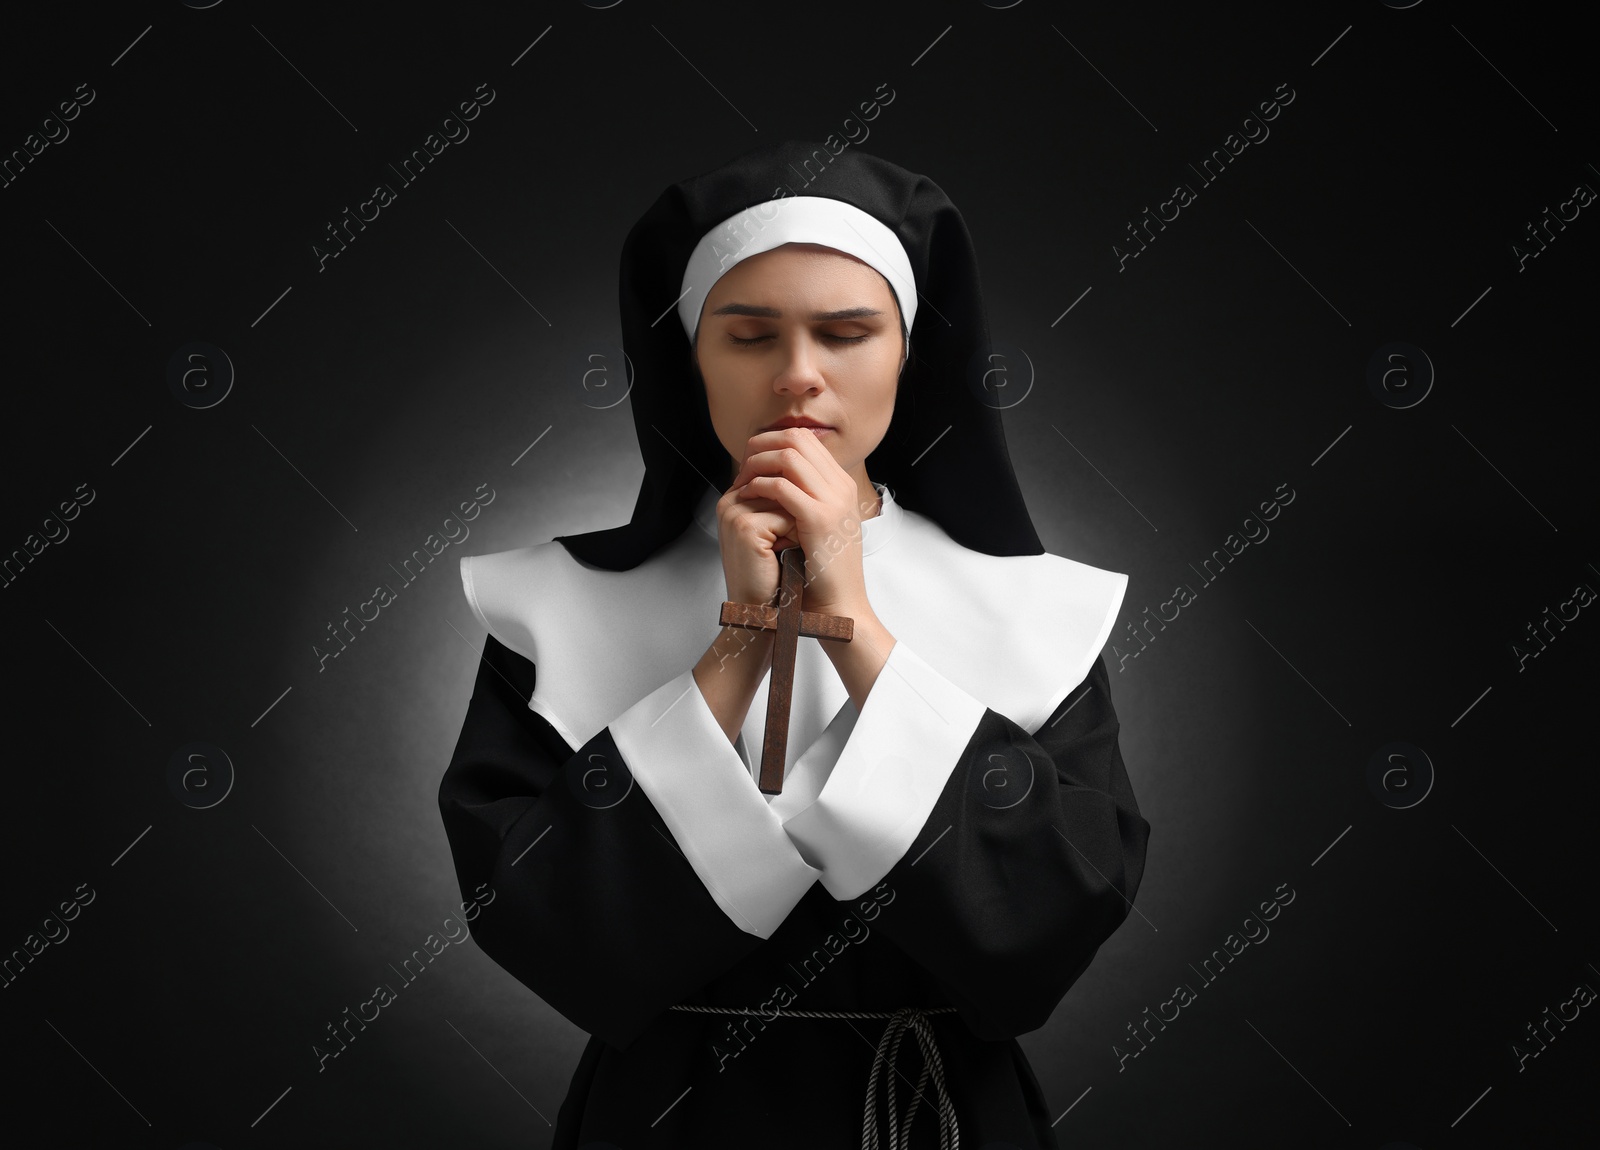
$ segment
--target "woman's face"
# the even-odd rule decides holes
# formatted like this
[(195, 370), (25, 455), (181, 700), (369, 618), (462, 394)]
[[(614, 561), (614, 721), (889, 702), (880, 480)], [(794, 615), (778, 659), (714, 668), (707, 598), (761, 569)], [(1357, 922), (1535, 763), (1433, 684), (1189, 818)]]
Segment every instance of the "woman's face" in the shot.
[(743, 462), (748, 439), (788, 416), (808, 416), (831, 428), (817, 437), (868, 498), (874, 497), (863, 462), (884, 437), (892, 417), (903, 353), (900, 313), (892, 290), (879, 272), (853, 256), (816, 244), (789, 243), (741, 261), (717, 280), (703, 305), (694, 352), (704, 382), (712, 425), (732, 460), (729, 481)]

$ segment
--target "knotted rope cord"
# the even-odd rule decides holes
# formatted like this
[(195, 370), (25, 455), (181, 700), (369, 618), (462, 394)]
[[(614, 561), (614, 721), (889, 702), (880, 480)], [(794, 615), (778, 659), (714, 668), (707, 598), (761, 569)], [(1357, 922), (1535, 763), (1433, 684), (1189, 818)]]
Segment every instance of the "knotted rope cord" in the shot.
[[(959, 1132), (955, 1113), (945, 1085), (942, 1061), (928, 1015), (955, 1012), (957, 1008), (947, 1006), (932, 1008), (904, 1007), (892, 1012), (801, 1011), (777, 1010), (773, 1016), (849, 1019), (890, 1019), (876, 1050), (869, 1078), (863, 1129), (863, 1150), (883, 1150), (879, 1141), (876, 1099), (880, 1071), (886, 1064), (892, 1072), (887, 1076), (889, 1115), (889, 1140), (887, 1150), (910, 1150), (910, 1130), (917, 1112), (926, 1099), (924, 1088), (931, 1075), (939, 1099), (938, 1104), (928, 1103), (939, 1115), (940, 1150), (959, 1150)], [(916, 1097), (907, 1114), (904, 1129), (900, 1131), (896, 1111), (895, 1066), (901, 1041), (908, 1027), (916, 1033), (923, 1057), (923, 1069), (915, 1089)], [(676, 1004), (668, 1009), (692, 1012), (766, 1016), (748, 1008), (734, 1008)]]

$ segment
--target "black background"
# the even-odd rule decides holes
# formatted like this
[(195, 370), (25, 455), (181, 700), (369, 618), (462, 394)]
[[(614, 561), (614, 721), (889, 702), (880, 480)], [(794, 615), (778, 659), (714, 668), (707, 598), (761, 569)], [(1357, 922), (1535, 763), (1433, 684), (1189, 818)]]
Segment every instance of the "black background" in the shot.
[[(0, 154), (11, 155), (84, 83), (94, 99), (0, 191), (7, 343), (3, 552), (71, 530), (6, 576), (8, 791), (0, 952), (16, 952), (83, 883), (95, 896), (0, 994), (10, 1055), (5, 1114), (78, 1146), (544, 1146), (585, 1036), (464, 940), (321, 1069), (312, 1044), (459, 908), (435, 793), (461, 724), (481, 642), (455, 572), (458, 559), (626, 521), (643, 471), (628, 407), (585, 403), (583, 370), (619, 343), (615, 273), (624, 234), (664, 187), (764, 142), (836, 134), (938, 182), (963, 210), (979, 254), (993, 338), (1027, 353), (1034, 386), (1004, 417), (1018, 476), (1046, 549), (1132, 577), (1109, 659), (1125, 760), (1153, 837), (1137, 908), (1043, 1029), (1022, 1039), (1068, 1146), (1579, 1146), (1592, 1140), (1600, 1006), (1585, 1008), (1539, 1052), (1526, 1027), (1600, 977), (1594, 918), (1594, 604), (1518, 666), (1527, 625), (1600, 582), (1591, 458), (1593, 204), (1518, 267), (1528, 224), (1599, 181), (1589, 45), (1558, 11), (1434, 3), (1199, 6), (704, 4), (361, 6), (315, 12), (226, 0), (202, 11), (175, 5), (9, 7)], [(327, 630), (483, 485), (494, 494), (470, 530), (335, 658), (319, 663)], [(312, 245), (484, 83), (494, 101), (321, 272)], [(168, 362), (195, 340), (223, 349), (237, 376), (222, 402), (193, 408), (169, 387)], [(1436, 377), (1421, 403), (1382, 404), (1367, 383), (1373, 353), (1394, 340), (1423, 349)], [(223, 801), (196, 810), (168, 782), (173, 753), (197, 741), (225, 751), (235, 775)], [(1296, 897), (1212, 986), (1192, 972), (1282, 884)], [(1191, 171), (1283, 85), (1294, 97), (1209, 187)], [(1373, 754), (1396, 741), (1422, 748), (1435, 777), (1411, 761), (1408, 808), (1368, 786)], [(1181, 181), (1199, 193), (1122, 271), (1113, 247)], [(1209, 584), (1194, 569), (1232, 540), (1284, 484), (1294, 498)], [(1199, 995), (1139, 1053), (1126, 1029), (1186, 981)], [(1125, 629), (1182, 585), (1196, 598), (1140, 649)], [(213, 753), (189, 798), (213, 802), (226, 773)], [(57, 508), (83, 483), (94, 498), (63, 525)], [(1424, 374), (1414, 351), (1399, 366), (1413, 396)], [(869, 124), (845, 120), (892, 93)]]

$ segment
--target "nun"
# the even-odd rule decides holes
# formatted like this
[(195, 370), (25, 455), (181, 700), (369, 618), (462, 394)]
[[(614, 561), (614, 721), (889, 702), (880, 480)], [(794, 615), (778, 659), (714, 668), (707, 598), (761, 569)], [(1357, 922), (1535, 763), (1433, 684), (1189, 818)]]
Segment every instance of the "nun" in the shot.
[[(961, 214), (933, 180), (861, 151), (787, 140), (668, 187), (629, 232), (621, 253), (620, 306), (634, 426), (646, 469), (630, 523), (461, 561), (465, 598), (487, 637), (465, 721), (437, 797), (463, 896), (480, 900), (473, 935), (489, 957), (590, 1037), (559, 1110), (552, 1146), (683, 1147), (1056, 1147), (1049, 1111), (1017, 1036), (1039, 1029), (1130, 911), (1143, 874), (1148, 834), (1124, 766), (1103, 654), (1128, 577), (1043, 551), (1013, 473), (989, 368), (991, 352), (972, 243)], [(783, 554), (798, 547), (804, 559), (802, 610), (850, 620), (850, 639), (792, 637), (781, 785), (772, 794), (758, 785), (774, 672), (774, 632), (721, 623), (723, 603), (779, 606)]]

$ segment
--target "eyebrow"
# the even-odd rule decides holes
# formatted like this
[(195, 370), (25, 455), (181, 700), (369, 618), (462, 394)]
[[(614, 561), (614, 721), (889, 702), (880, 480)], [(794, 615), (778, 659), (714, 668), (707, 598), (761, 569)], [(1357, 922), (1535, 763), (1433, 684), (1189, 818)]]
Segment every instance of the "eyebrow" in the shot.
[[(865, 306), (858, 306), (832, 311), (811, 313), (807, 318), (812, 321), (835, 321), (880, 316), (884, 314), (881, 310)], [(713, 310), (712, 315), (734, 315), (764, 318), (782, 318), (782, 312), (775, 308), (737, 303), (730, 303)]]

